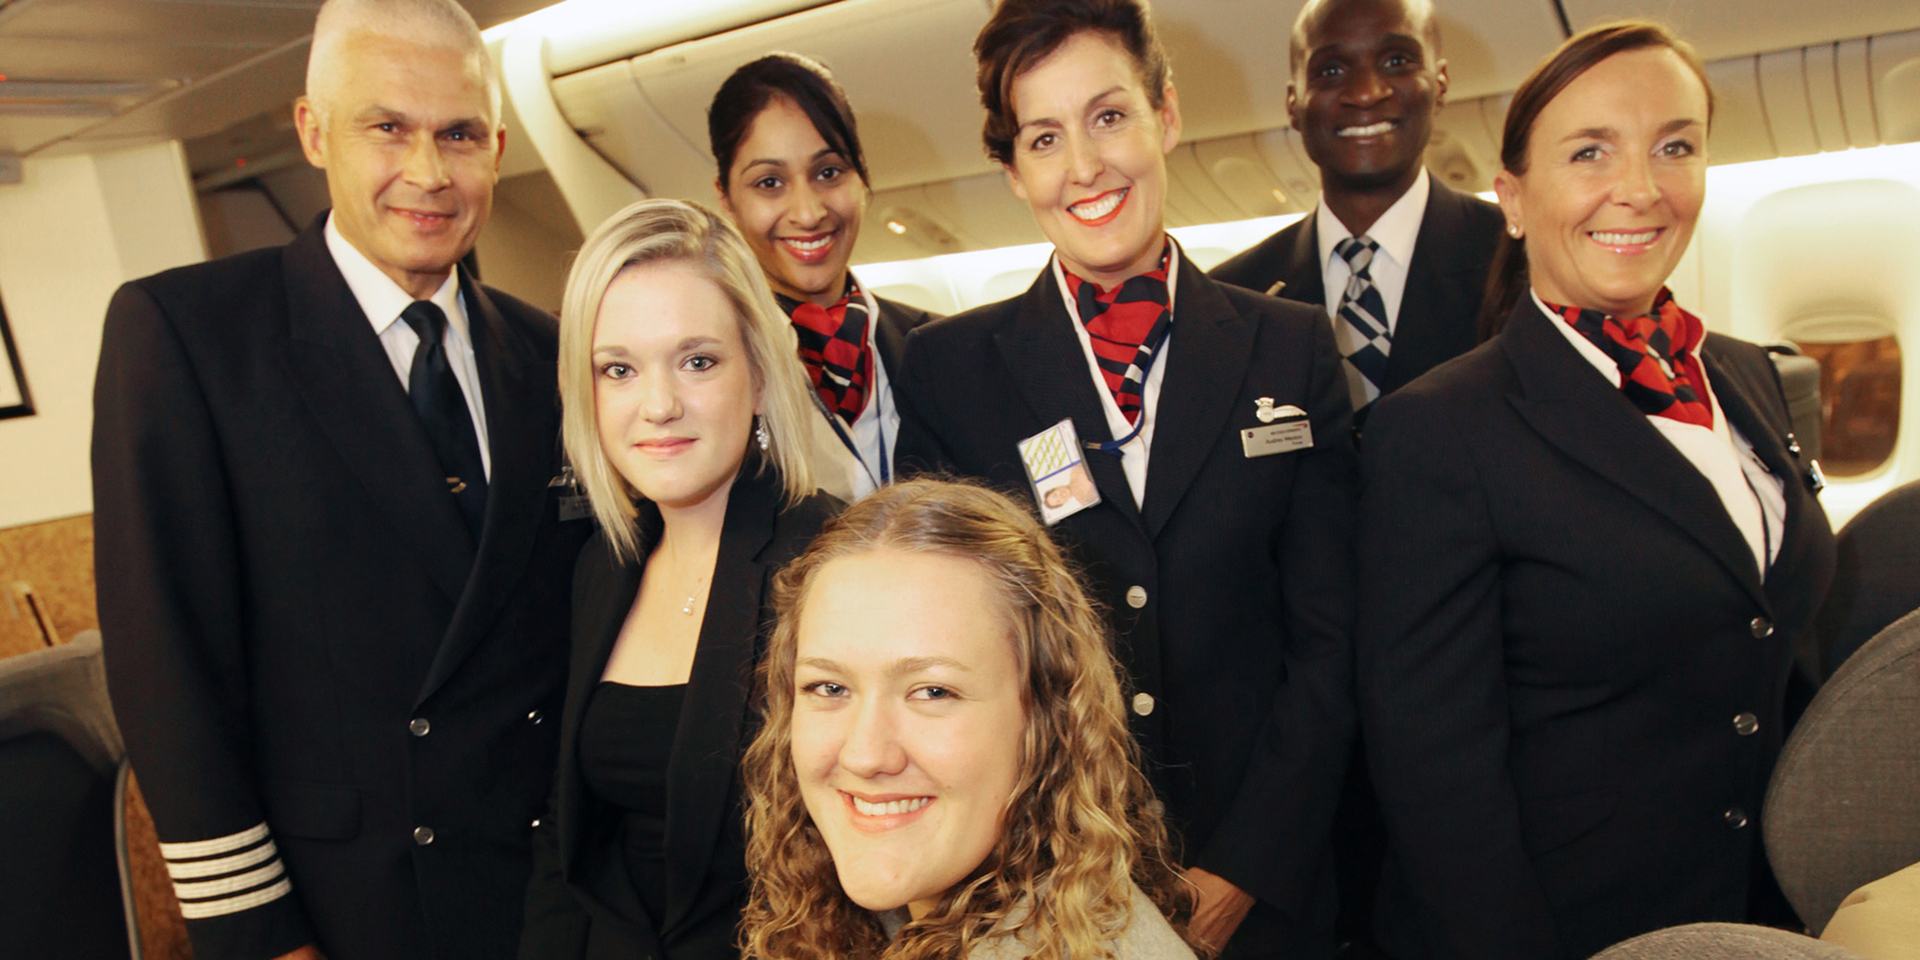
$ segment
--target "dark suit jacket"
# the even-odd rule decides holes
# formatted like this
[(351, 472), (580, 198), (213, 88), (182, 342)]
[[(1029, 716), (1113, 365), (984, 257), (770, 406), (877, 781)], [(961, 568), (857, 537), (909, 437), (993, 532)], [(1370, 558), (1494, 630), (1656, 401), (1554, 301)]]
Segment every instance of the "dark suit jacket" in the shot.
[(210, 901), (225, 912), (187, 924), (200, 960), (269, 957), (315, 940), (331, 960), (510, 957), (530, 855), (531, 828), (550, 782), (564, 667), (567, 617), (565, 579), (588, 525), (560, 522), (548, 480), (556, 474), (555, 321), (547, 314), (463, 278), (491, 444), (492, 470), (483, 537), (476, 546), (402, 384), (326, 248), (319, 218), (291, 244), (163, 273), (122, 286), (109, 306), (95, 392), (93, 463), (99, 604), (113, 704), (163, 843), (209, 842), (214, 849), (169, 848), (176, 882), (208, 879), (181, 861), (236, 848), (261, 823), (272, 832), (235, 890), (261, 886), (284, 866), (292, 893), (243, 910), (228, 890)]
[[(561, 753), (549, 813), (535, 832), (535, 871), (527, 892), (527, 922), (519, 947), (525, 960), (641, 960), (731, 960), (739, 955), (733, 940), (747, 890), (738, 761), (752, 735), (754, 673), (771, 621), (771, 576), (803, 550), (840, 505), (821, 493), (788, 509), (777, 473), (755, 474), (759, 458), (752, 458), (731, 489), (709, 598), (670, 761), (666, 832), (668, 892), (665, 918), (649, 918), (629, 878), (618, 831), (624, 811), (597, 798), (580, 773), (580, 722), (638, 592), (646, 564), (616, 560), (603, 533), (591, 540), (579, 557), (573, 591), (574, 639), (561, 726)], [(643, 505), (643, 555), (657, 536), (658, 515)]]
[[(1394, 331), (1383, 394), (1395, 391), (1440, 363), (1471, 349), (1478, 341), (1477, 327), (1488, 270), (1505, 223), (1497, 205), (1447, 188), (1438, 177), (1430, 176), (1430, 189)], [(1315, 213), (1307, 216), (1209, 271), (1216, 280), (1325, 308), (1326, 298)]]
[(1367, 434), (1361, 527), (1358, 677), (1365, 740), (1394, 847), (1379, 913), (1381, 941), (1395, 956), (1507, 960), (1580, 959), (1622, 939), (1671, 924), (1745, 918), (1763, 794), (1785, 730), (1782, 708), (1795, 638), (1807, 629), (1833, 571), (1833, 540), (1824, 514), (1785, 439), (1791, 423), (1774, 369), (1760, 347), (1712, 334), (1700, 352), (1723, 412), (1786, 487), (1782, 546), (1765, 581), (1711, 483), (1526, 300), (1496, 338), (1381, 402)]
[[(1352, 516), (1356, 483), (1346, 388), (1324, 313), (1215, 282), (1183, 258), (1143, 506), (1137, 509), (1117, 456), (1089, 451), (1088, 462), (1103, 503), (1062, 520), (1055, 532), (1085, 563), (1092, 595), (1112, 613), (1132, 724), (1173, 825), (1185, 836), (1185, 862), (1219, 874), (1304, 925), (1301, 913), (1316, 884), (1351, 731), (1350, 653)], [(901, 469), (951, 469), (1031, 500), (1016, 443), (1069, 417), (1086, 443), (1111, 439), (1093, 379), (1050, 269), (1024, 295), (923, 326), (912, 334), (895, 388), (903, 411)], [(1257, 458), (1245, 457), (1239, 430), (1258, 425), (1255, 399), (1264, 397), (1308, 411), (1314, 447)], [(1127, 600), (1135, 587), (1145, 589), (1143, 604)]]
[(873, 297), (879, 309), (879, 320), (875, 329), (875, 342), (881, 361), (890, 375), (901, 367), (904, 358), (906, 341), (911, 331), (934, 320), (939, 319), (940, 315), (909, 305), (877, 296)]

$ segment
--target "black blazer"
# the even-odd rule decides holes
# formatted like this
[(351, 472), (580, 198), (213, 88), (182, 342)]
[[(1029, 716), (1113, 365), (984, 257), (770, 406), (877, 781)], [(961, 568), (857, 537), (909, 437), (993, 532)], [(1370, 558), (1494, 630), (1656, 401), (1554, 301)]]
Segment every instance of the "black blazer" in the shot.
[(1773, 367), (1760, 347), (1713, 334), (1700, 353), (1725, 416), (1785, 485), (1786, 513), (1782, 546), (1765, 580), (1710, 482), (1525, 299), (1499, 336), (1381, 402), (1367, 434), (1361, 527), (1358, 686), (1371, 767), (1393, 842), (1379, 916), (1381, 940), (1394, 956), (1521, 960), (1583, 957), (1646, 930), (1697, 921), (1745, 919), (1764, 790), (1785, 730), (1782, 708), (1795, 639), (1807, 629), (1833, 572), (1833, 542), (1826, 518), (1787, 439), (1791, 420)]
[(879, 317), (875, 327), (875, 342), (881, 361), (891, 377), (893, 371), (899, 370), (904, 359), (906, 341), (911, 331), (934, 320), (939, 319), (940, 315), (903, 303), (876, 296), (874, 300), (879, 309)]
[[(1489, 267), (1505, 224), (1498, 206), (1471, 195), (1455, 192), (1430, 174), (1430, 189), (1395, 327), (1382, 394), (1393, 392), (1442, 362), (1473, 348), (1478, 343), (1477, 324)], [(1213, 279), (1320, 307), (1324, 315), (1326, 300), (1314, 212), (1209, 271)]]
[(187, 921), (201, 960), (273, 956), (314, 940), (331, 958), (508, 957), (517, 936), (532, 831), (551, 777), (564, 666), (567, 620), (565, 579), (589, 525), (557, 518), (556, 323), (550, 315), (463, 278), (493, 463), (483, 537), (476, 546), (402, 384), (325, 246), (321, 216), (291, 244), (161, 273), (123, 286), (109, 305), (95, 391), (93, 466), (99, 606), (113, 704), (163, 843), (208, 842), (230, 855), (263, 822), (274, 846), (242, 889), (266, 882), (283, 861), (292, 892), (244, 910), (228, 895), (210, 901), (233, 911)]
[[(1117, 456), (1091, 451), (1087, 459), (1103, 503), (1064, 519), (1055, 532), (1085, 565), (1092, 596), (1112, 613), (1133, 727), (1174, 827), (1185, 836), (1185, 862), (1215, 872), (1302, 923), (1300, 914), (1318, 875), (1351, 731), (1350, 650), (1352, 525), (1356, 486), (1346, 387), (1324, 313), (1214, 282), (1183, 257), (1143, 509), (1137, 508)], [(1111, 439), (1094, 381), (1050, 269), (1025, 294), (916, 329), (895, 387), (904, 414), (899, 443), (902, 469), (949, 469), (1032, 499), (1015, 443), (1069, 417), (1086, 443)], [(1239, 430), (1258, 425), (1255, 399), (1265, 397), (1309, 412), (1313, 448), (1251, 459), (1244, 456)]]
[[(535, 832), (535, 870), (527, 891), (527, 922), (519, 946), (525, 960), (641, 960), (729, 960), (739, 955), (733, 939), (747, 891), (738, 761), (752, 735), (754, 674), (771, 623), (771, 576), (803, 550), (840, 505), (821, 493), (791, 508), (783, 507), (784, 490), (774, 471), (759, 472), (752, 457), (730, 491), (710, 594), (669, 765), (669, 807), (666, 826), (668, 893), (664, 923), (647, 917), (628, 875), (618, 831), (622, 811), (597, 798), (580, 773), (578, 752), (581, 720), (637, 594), (646, 564), (619, 562), (602, 533), (590, 541), (578, 560), (573, 591), (574, 636), (561, 729), (561, 753), (548, 813)], [(657, 535), (658, 515), (645, 505), (643, 555)]]

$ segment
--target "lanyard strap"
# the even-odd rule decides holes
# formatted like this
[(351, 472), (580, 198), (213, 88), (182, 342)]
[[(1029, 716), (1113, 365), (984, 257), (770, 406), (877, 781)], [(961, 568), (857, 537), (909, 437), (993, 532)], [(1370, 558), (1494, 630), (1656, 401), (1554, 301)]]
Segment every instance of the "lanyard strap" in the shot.
[(1147, 381), (1162, 349), (1171, 335), (1171, 317), (1167, 326), (1156, 340), (1149, 352), (1146, 361), (1142, 366), (1141, 395), (1140, 413), (1131, 431), (1121, 438), (1104, 442), (1082, 441), (1086, 449), (1124, 457), (1123, 447), (1130, 443), (1141, 434), (1148, 420)]

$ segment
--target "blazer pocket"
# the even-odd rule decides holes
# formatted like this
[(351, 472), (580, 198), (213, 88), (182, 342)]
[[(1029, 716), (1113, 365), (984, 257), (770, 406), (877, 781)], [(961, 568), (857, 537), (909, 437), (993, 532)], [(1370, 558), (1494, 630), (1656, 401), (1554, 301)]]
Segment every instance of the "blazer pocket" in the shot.
[(361, 802), (357, 789), (344, 786), (278, 781), (267, 784), (266, 797), (273, 829), (278, 835), (319, 840), (347, 840), (359, 835), (361, 823)]
[(1574, 842), (1591, 833), (1611, 818), (1617, 805), (1617, 794), (1611, 787), (1548, 798), (1519, 798), (1519, 810), (1523, 841), (1529, 854), (1536, 858)]

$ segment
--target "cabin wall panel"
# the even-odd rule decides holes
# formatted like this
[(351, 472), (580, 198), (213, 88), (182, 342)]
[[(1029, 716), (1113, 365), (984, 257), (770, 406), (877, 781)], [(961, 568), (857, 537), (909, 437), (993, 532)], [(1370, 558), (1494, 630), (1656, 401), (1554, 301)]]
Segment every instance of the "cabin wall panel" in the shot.
[(204, 258), (190, 181), (177, 144), (165, 143), (115, 153), (25, 159), (22, 183), (0, 187), (0, 293), (34, 400), (36, 415), (0, 421), (0, 528), (92, 512), (89, 456), (92, 386), (105, 307), (114, 290), (125, 280)]

